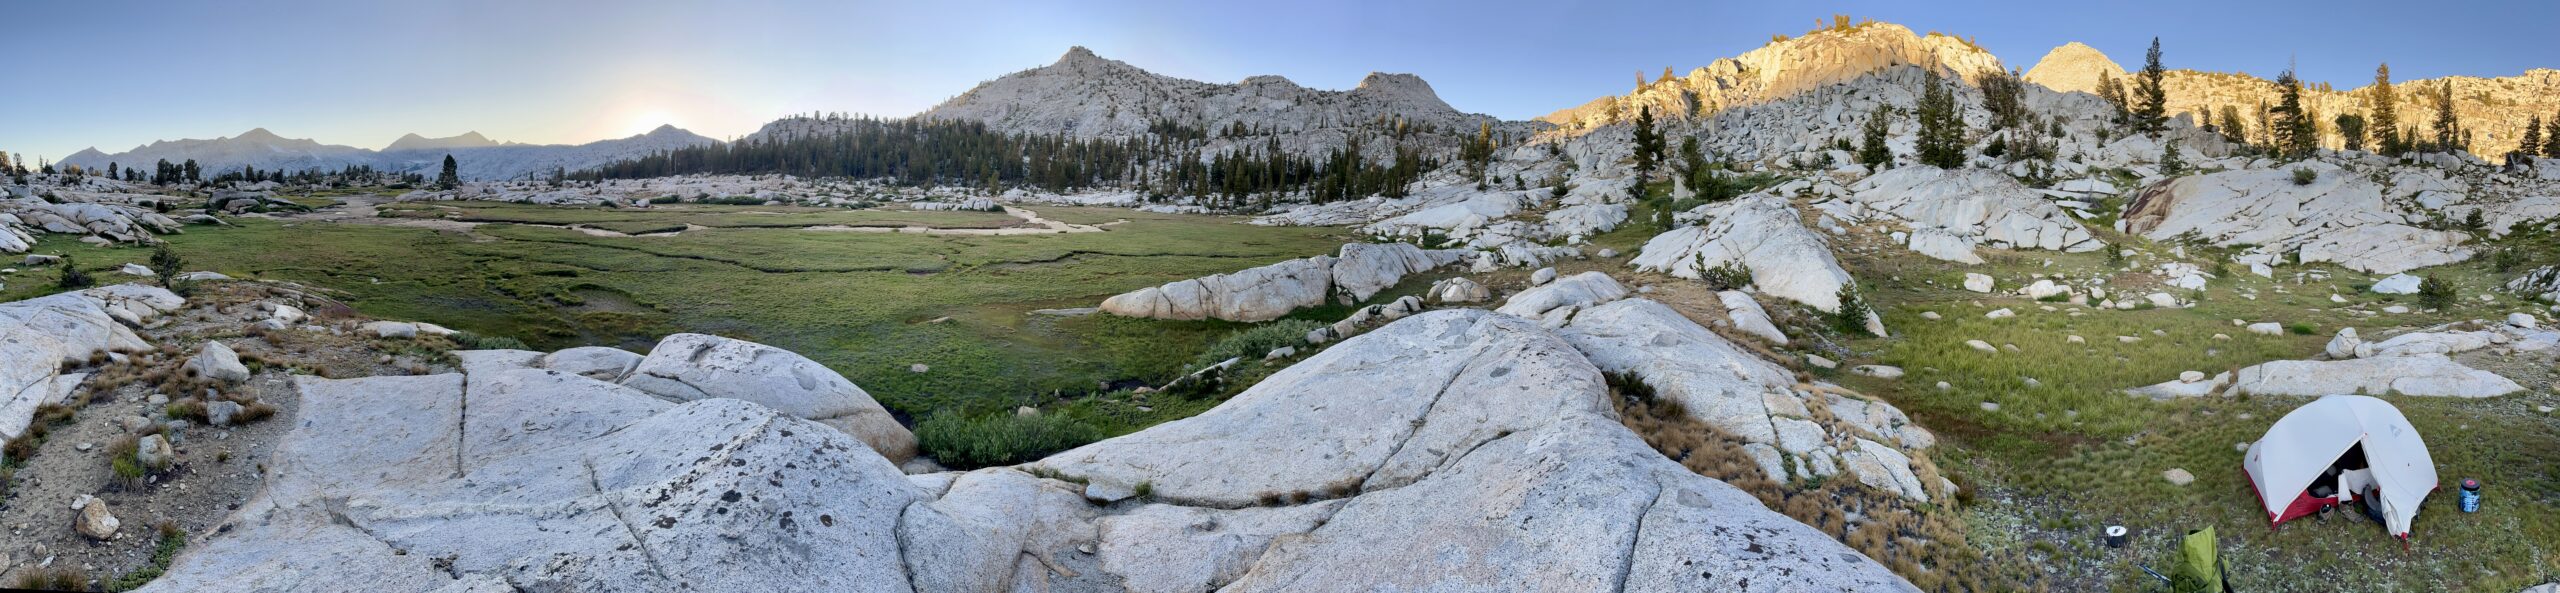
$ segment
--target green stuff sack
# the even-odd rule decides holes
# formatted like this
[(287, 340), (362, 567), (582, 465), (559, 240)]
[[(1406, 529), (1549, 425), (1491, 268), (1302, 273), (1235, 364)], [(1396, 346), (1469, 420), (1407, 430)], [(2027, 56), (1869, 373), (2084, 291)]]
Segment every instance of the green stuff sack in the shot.
[(2214, 528), (2208, 527), (2189, 533), (2182, 542), (2179, 551), (2180, 562), (2171, 575), (2172, 590), (2181, 593), (2224, 593), (2218, 569), (2218, 547)]

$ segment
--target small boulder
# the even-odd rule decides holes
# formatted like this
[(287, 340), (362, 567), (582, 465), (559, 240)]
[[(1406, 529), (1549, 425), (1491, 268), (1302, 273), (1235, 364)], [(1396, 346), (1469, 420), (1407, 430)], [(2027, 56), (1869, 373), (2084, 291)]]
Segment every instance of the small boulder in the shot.
[(120, 521), (110, 513), (104, 501), (84, 494), (71, 505), (75, 512), (73, 529), (81, 535), (94, 540), (106, 540), (112, 538), (120, 526)]
[(119, 268), (119, 273), (126, 275), (142, 277), (156, 277), (159, 275), (149, 268), (138, 264), (128, 263)]
[(2393, 275), (2375, 283), (2370, 289), (2373, 292), (2383, 294), (2416, 294), (2423, 280), (2418, 277), (2403, 273)]
[(2264, 335), (2282, 335), (2285, 331), (2282, 325), (2274, 322), (2262, 322), (2249, 324), (2246, 328), (2250, 333)]
[(1985, 319), (2001, 319), (2014, 317), (2015, 313), (2011, 310), (2006, 308), (2002, 308), (1990, 312), (1985, 315)]
[(2506, 319), (2506, 323), (2512, 326), (2524, 329), (2534, 329), (2538, 326), (2538, 321), (2532, 314), (2519, 312), (2509, 314)]
[(1967, 290), (1978, 293), (1989, 293), (1994, 287), (1994, 279), (1988, 275), (1977, 273), (1966, 273), (1962, 286)]
[(1821, 356), (1813, 354), (1805, 354), (1804, 357), (1807, 363), (1813, 366), (1825, 369), (1832, 369), (1838, 366), (1837, 362)]
[(419, 333), (416, 325), (409, 323), (390, 321), (376, 321), (364, 324), (359, 328), (366, 333), (383, 338), (415, 338)]
[(206, 404), (206, 410), (208, 422), (211, 426), (220, 427), (226, 427), (231, 425), (233, 420), (245, 409), (243, 405), (232, 401), (224, 400), (217, 400)]
[(2341, 329), (2325, 347), (2324, 351), (2330, 358), (2340, 360), (2356, 358), (2358, 347), (2364, 343), (2354, 328), (2350, 327)]
[(1885, 365), (1861, 365), (1850, 369), (1853, 373), (1861, 375), (1887, 379), (1896, 379), (1905, 375), (1902, 368)]
[(2185, 486), (2190, 484), (2195, 481), (2195, 476), (2190, 472), (2182, 468), (2173, 468), (2162, 473), (2162, 477), (2173, 485), (2180, 486)]
[(198, 376), (224, 382), (236, 382), (248, 380), (250, 372), (239, 359), (236, 352), (218, 341), (208, 340), (203, 345), (198, 355), (186, 362), (186, 368), (193, 370)]
[(1964, 343), (1969, 347), (1981, 352), (1996, 354), (1999, 350), (1983, 340), (1974, 339), (1976, 340), (1968, 340)]
[(1530, 284), (1533, 286), (1542, 286), (1554, 280), (1557, 276), (1557, 271), (1551, 267), (1541, 268), (1533, 272), (1530, 278)]
[(22, 265), (31, 266), (45, 266), (52, 265), (62, 262), (62, 257), (51, 255), (45, 255), (31, 254), (24, 257), (22, 261)]
[(137, 441), (136, 458), (144, 467), (155, 469), (165, 468), (175, 462), (174, 449), (163, 434), (151, 434)]

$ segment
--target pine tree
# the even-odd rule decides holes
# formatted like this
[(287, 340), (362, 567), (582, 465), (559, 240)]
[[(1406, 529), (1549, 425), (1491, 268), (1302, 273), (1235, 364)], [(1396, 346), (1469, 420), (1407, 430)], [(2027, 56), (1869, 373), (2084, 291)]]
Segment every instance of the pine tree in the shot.
[(1467, 168), (1468, 175), (1477, 181), (1476, 185), (1479, 192), (1487, 188), (1485, 177), (1494, 153), (1493, 138), (1489, 122), (1480, 123), (1479, 133), (1469, 140), (1467, 144), (1462, 148), (1461, 157)]
[(2023, 102), (2023, 84), (2015, 71), (1985, 70), (1976, 77), (1976, 86), (1982, 91), (1984, 108), (1992, 114), (1991, 131), (2009, 129), (2023, 124), (2030, 116)]
[(1635, 169), (1640, 182), (1657, 169), (1664, 142), (1661, 135), (1655, 128), (1655, 121), (1648, 106), (1641, 107), (1634, 129)]
[(1946, 169), (1961, 168), (1965, 162), (1965, 125), (1961, 118), (1952, 91), (1935, 70), (1931, 70), (1924, 82), (1926, 87), (1917, 107), (1916, 117), (1919, 127), (1916, 146), (1920, 162)]
[[(2538, 153), (2542, 145), (2542, 124), (2539, 114), (2530, 115), (2517, 150), (2513, 154), (2529, 157)], [(2514, 160), (2511, 156), (2510, 161)]]
[(2301, 98), (2301, 85), (2292, 68), (2288, 67), (2278, 78), (2279, 102), (2271, 110), (2275, 149), (2282, 155), (2289, 158), (2301, 158), (2309, 155), (2315, 145), (2315, 138), (2311, 119), (2305, 111)]
[(2165, 142), (2163, 154), (2159, 162), (2159, 170), (2166, 175), (2175, 175), (2184, 171), (2187, 166), (2180, 153), (2177, 140), (2173, 138)]
[(2111, 74), (2101, 70), (2098, 85), (2100, 98), (2106, 102), (2111, 109), (2110, 125), (2122, 127), (2132, 118), (2123, 87)]
[(446, 190), (451, 190), (458, 186), (458, 163), (452, 155), (448, 154), (444, 158), (441, 170), (436, 181), (436, 188)]
[(2161, 62), (2160, 40), (2155, 36), (2146, 54), (2146, 62), (2143, 69), (2137, 76), (2133, 96), (2133, 120), (2136, 131), (2155, 134), (2165, 129), (2166, 119), (2166, 101), (2164, 84), (2165, 70)]
[(1869, 167), (1871, 172), (1881, 171), (1892, 163), (1893, 158), (1887, 143), (1890, 129), (1891, 109), (1888, 105), (1878, 104), (1862, 129), (1862, 143), (1857, 154), (1857, 161), (1861, 164)]
[(2375, 79), (2369, 91), (2370, 113), (2367, 124), (2375, 131), (2375, 145), (2383, 154), (2396, 156), (2407, 150), (2406, 139), (2401, 133), (2401, 125), (2397, 118), (2397, 94), (2391, 82), (2388, 64), (2384, 63), (2377, 68)]
[(2228, 143), (2246, 145), (2249, 137), (2247, 123), (2243, 120), (2237, 107), (2233, 105), (2224, 105), (2221, 109), (2218, 127), (2219, 132)]
[(2544, 138), (2545, 144), (2542, 148), (2542, 156), (2560, 158), (2560, 113), (2556, 113), (2547, 123), (2548, 129)]
[(2345, 149), (2352, 151), (2364, 150), (2365, 130), (2366, 123), (2364, 117), (2350, 113), (2337, 116), (2334, 121), (2336, 127), (2343, 139)]
[(2464, 143), (2465, 134), (2456, 115), (2453, 94), (2449, 79), (2439, 87), (2436, 97), (2436, 115), (2433, 124), (2438, 151), (2468, 150)]

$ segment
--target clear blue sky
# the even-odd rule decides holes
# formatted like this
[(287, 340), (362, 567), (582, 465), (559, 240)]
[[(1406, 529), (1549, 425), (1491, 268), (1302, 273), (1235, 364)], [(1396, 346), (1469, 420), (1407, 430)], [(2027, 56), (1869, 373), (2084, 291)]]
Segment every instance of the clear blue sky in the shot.
[(2295, 56), (2307, 79), (2357, 87), (2386, 59), (2401, 79), (2457, 74), (2495, 76), (2559, 65), (2560, 2), (2255, 2), (2172, 0), (2141, 2), (1602, 2), (1313, 0), (1286, 2), (1079, 1), (1065, 2), (735, 0), (722, 2), (493, 0), (146, 2), (110, 1), (0, 4), (11, 25), (0, 37), (0, 53), (18, 66), (0, 87), (0, 149), (55, 158), (89, 145), (114, 153), (156, 139), (226, 136), (261, 126), (285, 136), (378, 149), (406, 131), (441, 137), (476, 130), (500, 140), (566, 144), (632, 134), (666, 122), (722, 139), (742, 135), (778, 115), (819, 110), (907, 116), (994, 76), (1051, 62), (1073, 44), (1162, 73), (1216, 82), (1275, 73), (1315, 88), (1348, 88), (1370, 71), (1419, 73), (1457, 108), (1512, 118), (1532, 117), (1626, 89), (1637, 71), (1686, 70), (1762, 45), (1772, 33), (1799, 34), (1836, 11), (1971, 37), (2021, 69), (2061, 42), (2082, 40), (2132, 68), (2152, 35), (2163, 37), (2169, 67), (2272, 74)]

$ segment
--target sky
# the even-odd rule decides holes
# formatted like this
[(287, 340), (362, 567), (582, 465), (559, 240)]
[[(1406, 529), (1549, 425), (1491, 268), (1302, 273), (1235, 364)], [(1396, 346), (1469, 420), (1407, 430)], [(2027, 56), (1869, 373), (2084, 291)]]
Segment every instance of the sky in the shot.
[(2548, 39), (2560, 2), (2247, 2), (2184, 0), (2051, 2), (2042, 0), (1669, 2), (1296, 0), (1285, 2), (1106, 0), (1072, 2), (733, 0), (715, 2), (487, 0), (245, 0), (230, 2), (104, 0), (0, 4), (11, 26), (0, 37), (0, 55), (19, 66), (0, 86), (0, 150), (51, 160), (92, 145), (113, 154), (159, 139), (228, 137), (259, 126), (286, 137), (378, 149), (406, 132), (438, 138), (475, 130), (501, 142), (576, 143), (633, 135), (665, 123), (726, 140), (784, 115), (821, 111), (910, 116), (988, 79), (1053, 62), (1072, 45), (1163, 74), (1220, 82), (1273, 73), (1313, 88), (1347, 89), (1371, 71), (1417, 73), (1458, 109), (1524, 120), (1630, 88), (1637, 72), (1686, 71), (1764, 45), (1773, 33), (1796, 35), (1838, 12), (1969, 37), (2021, 70), (2061, 43), (2081, 40), (2134, 69), (2151, 37), (2161, 37), (2167, 66), (2270, 76), (2294, 60), (2307, 81), (2362, 87), (2385, 60), (2399, 80), (2450, 75), (2503, 76), (2560, 65), (2560, 46)]

